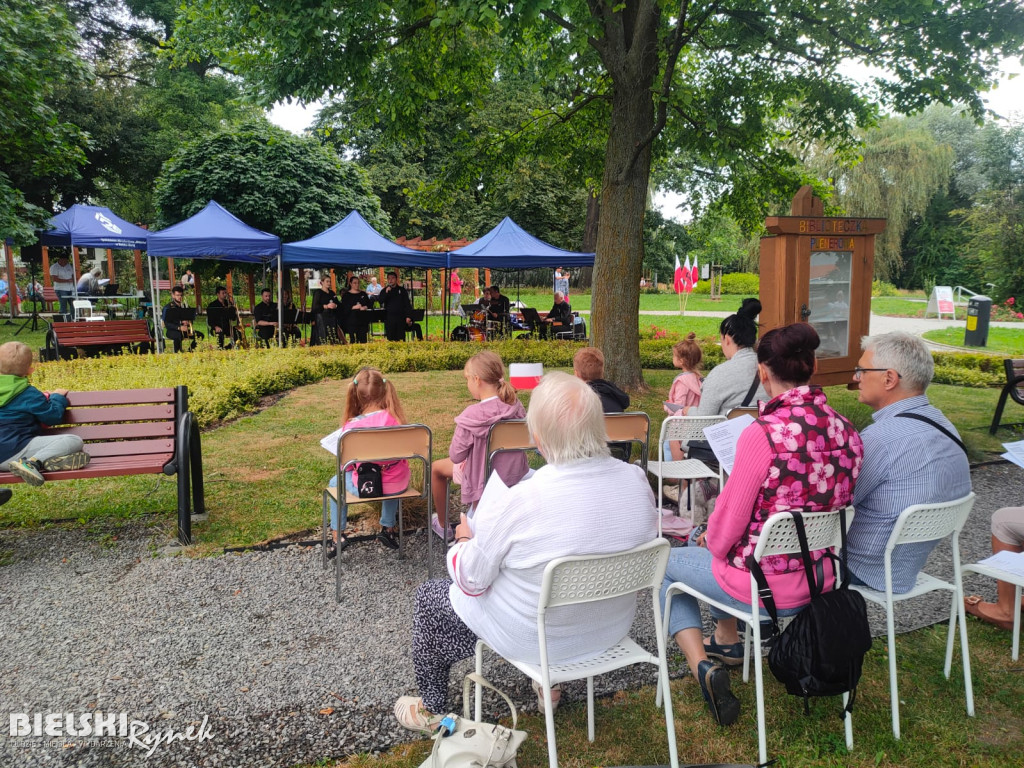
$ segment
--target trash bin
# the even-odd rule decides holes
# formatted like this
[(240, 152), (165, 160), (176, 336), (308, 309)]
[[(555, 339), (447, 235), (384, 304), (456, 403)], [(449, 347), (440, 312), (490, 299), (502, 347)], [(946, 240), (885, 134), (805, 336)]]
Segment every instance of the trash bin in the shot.
[(992, 301), (988, 296), (977, 295), (970, 298), (968, 304), (964, 346), (986, 347), (987, 343), (991, 313)]

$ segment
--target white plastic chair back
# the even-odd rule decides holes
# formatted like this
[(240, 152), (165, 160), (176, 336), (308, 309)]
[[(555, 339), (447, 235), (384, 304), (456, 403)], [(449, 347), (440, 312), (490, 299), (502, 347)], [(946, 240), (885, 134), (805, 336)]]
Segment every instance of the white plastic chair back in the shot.
[(93, 313), (93, 306), (91, 302), (87, 300), (76, 300), (73, 300), (74, 319), (77, 320), (91, 317)]
[(659, 442), (659, 455), (663, 444), (666, 440), (673, 441), (705, 440), (704, 428), (725, 420), (725, 416), (693, 416), (673, 415), (666, 418), (662, 423)]
[(887, 554), (891, 553), (895, 547), (902, 544), (932, 541), (944, 538), (954, 532), (959, 533), (968, 518), (976, 496), (972, 493), (965, 497), (947, 503), (914, 505), (905, 509), (900, 515), (894, 527), (886, 548)]
[[(801, 550), (795, 522), (792, 514), (787, 511), (770, 515), (759, 535), (754, 554), (755, 559), (759, 561), (765, 556), (781, 554), (799, 554)], [(841, 544), (841, 520), (838, 512), (823, 512), (802, 514), (809, 550), (812, 552)], [(851, 521), (854, 513), (853, 508), (847, 507), (847, 522)]]
[[(537, 620), (540, 664), (534, 665), (512, 659), (506, 660), (541, 685), (542, 695), (550, 701), (551, 686), (562, 681), (587, 679), (588, 737), (592, 743), (595, 738), (593, 677), (639, 663), (649, 663), (657, 666), (659, 686), (668, 686), (666, 639), (661, 619), (659, 592), (664, 577), (670, 550), (669, 542), (659, 538), (624, 552), (559, 558), (547, 564), (542, 581)], [(549, 608), (603, 600), (636, 593), (651, 589), (652, 608), (658, 647), (658, 654), (652, 654), (627, 636), (597, 657), (574, 663), (548, 664), (544, 615)], [(667, 697), (664, 703), (670, 766), (679, 768), (671, 697)], [(544, 711), (550, 768), (558, 768), (553, 712), (550, 706)], [(482, 674), (482, 652), (487, 644), (481, 640), (476, 645), (476, 671)], [(476, 718), (481, 719), (481, 690), (476, 686)]]

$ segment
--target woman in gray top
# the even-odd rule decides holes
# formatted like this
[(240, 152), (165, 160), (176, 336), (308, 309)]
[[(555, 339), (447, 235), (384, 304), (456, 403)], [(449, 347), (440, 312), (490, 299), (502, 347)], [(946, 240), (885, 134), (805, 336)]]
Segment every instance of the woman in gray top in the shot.
[(758, 381), (753, 396), (745, 404), (752, 385), (757, 379), (757, 358), (753, 348), (757, 340), (758, 329), (755, 320), (762, 308), (760, 301), (754, 298), (743, 299), (739, 312), (724, 319), (720, 325), (721, 347), (726, 360), (712, 369), (704, 380), (699, 405), (688, 408), (684, 414), (694, 416), (727, 415), (731, 409), (743, 406), (755, 407), (759, 399), (766, 401), (770, 398)]

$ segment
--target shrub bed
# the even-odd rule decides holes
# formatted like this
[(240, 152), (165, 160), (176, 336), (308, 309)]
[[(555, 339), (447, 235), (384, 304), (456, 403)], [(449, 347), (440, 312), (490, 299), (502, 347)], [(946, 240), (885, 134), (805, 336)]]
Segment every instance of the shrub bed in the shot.
[[(365, 365), (375, 366), (386, 372), (457, 370), (485, 344), (426, 342), (398, 345), (379, 343), (357, 346), (255, 350), (228, 352), (208, 351), (176, 355), (116, 356), (40, 364), (33, 375), (33, 383), (45, 390), (60, 388), (83, 390), (128, 389), (188, 385), (190, 394), (190, 407), (202, 428), (255, 410), (261, 398), (326, 378), (346, 378)], [(1002, 387), (1004, 376), (1001, 358), (968, 353), (935, 352), (935, 383), (969, 386)], [(548, 368), (570, 368), (579, 343), (510, 340), (485, 345), (500, 354), (505, 362), (541, 362)], [(678, 339), (664, 338), (640, 341), (640, 363), (644, 369), (672, 369), (672, 347)], [(705, 373), (724, 359), (720, 347), (709, 338), (702, 342)]]

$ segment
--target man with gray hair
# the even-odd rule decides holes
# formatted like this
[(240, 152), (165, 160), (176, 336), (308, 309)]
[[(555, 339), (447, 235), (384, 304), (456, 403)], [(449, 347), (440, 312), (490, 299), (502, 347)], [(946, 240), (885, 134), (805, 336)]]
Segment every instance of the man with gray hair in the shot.
[[(657, 520), (654, 497), (642, 468), (610, 458), (600, 399), (584, 381), (560, 372), (546, 374), (531, 396), (526, 427), (547, 464), (511, 488), (501, 488), (495, 472), (471, 520), (464, 515), (456, 531), (456, 544), (448, 551), (448, 579), (425, 581), (417, 591), (414, 611), (412, 653), (420, 697), (402, 696), (394, 706), (398, 722), (412, 730), (431, 732), (449, 708), (448, 696), (450, 667), (473, 654), (478, 637), (506, 658), (538, 664), (537, 608), (545, 567), (554, 559), (567, 556), (622, 552), (657, 538)], [(637, 601), (633, 594), (590, 603), (550, 609), (546, 623), (547, 653), (552, 664), (595, 657), (626, 636), (634, 620)], [(548, 702), (534, 685), (540, 709), (558, 704), (557, 686)]]
[[(862, 353), (852, 379), (859, 383), (859, 400), (873, 408), (873, 424), (861, 432), (865, 456), (856, 485), (853, 503), (856, 511), (848, 535), (848, 563), (854, 581), (880, 591), (885, 589), (884, 551), (897, 519), (904, 509), (914, 504), (946, 502), (966, 496), (972, 488), (966, 449), (952, 423), (928, 401), (925, 392), (933, 377), (934, 366), (930, 351), (919, 337), (901, 331), (862, 338)], [(892, 556), (893, 592), (903, 594), (911, 589), (935, 542), (901, 545)]]
[(540, 335), (542, 339), (548, 337), (549, 325), (554, 331), (553, 324), (557, 323), (561, 325), (562, 330), (572, 330), (573, 317), (570, 305), (564, 298), (564, 294), (560, 291), (556, 291), (553, 296), (554, 303), (551, 309), (543, 320), (540, 330)]

